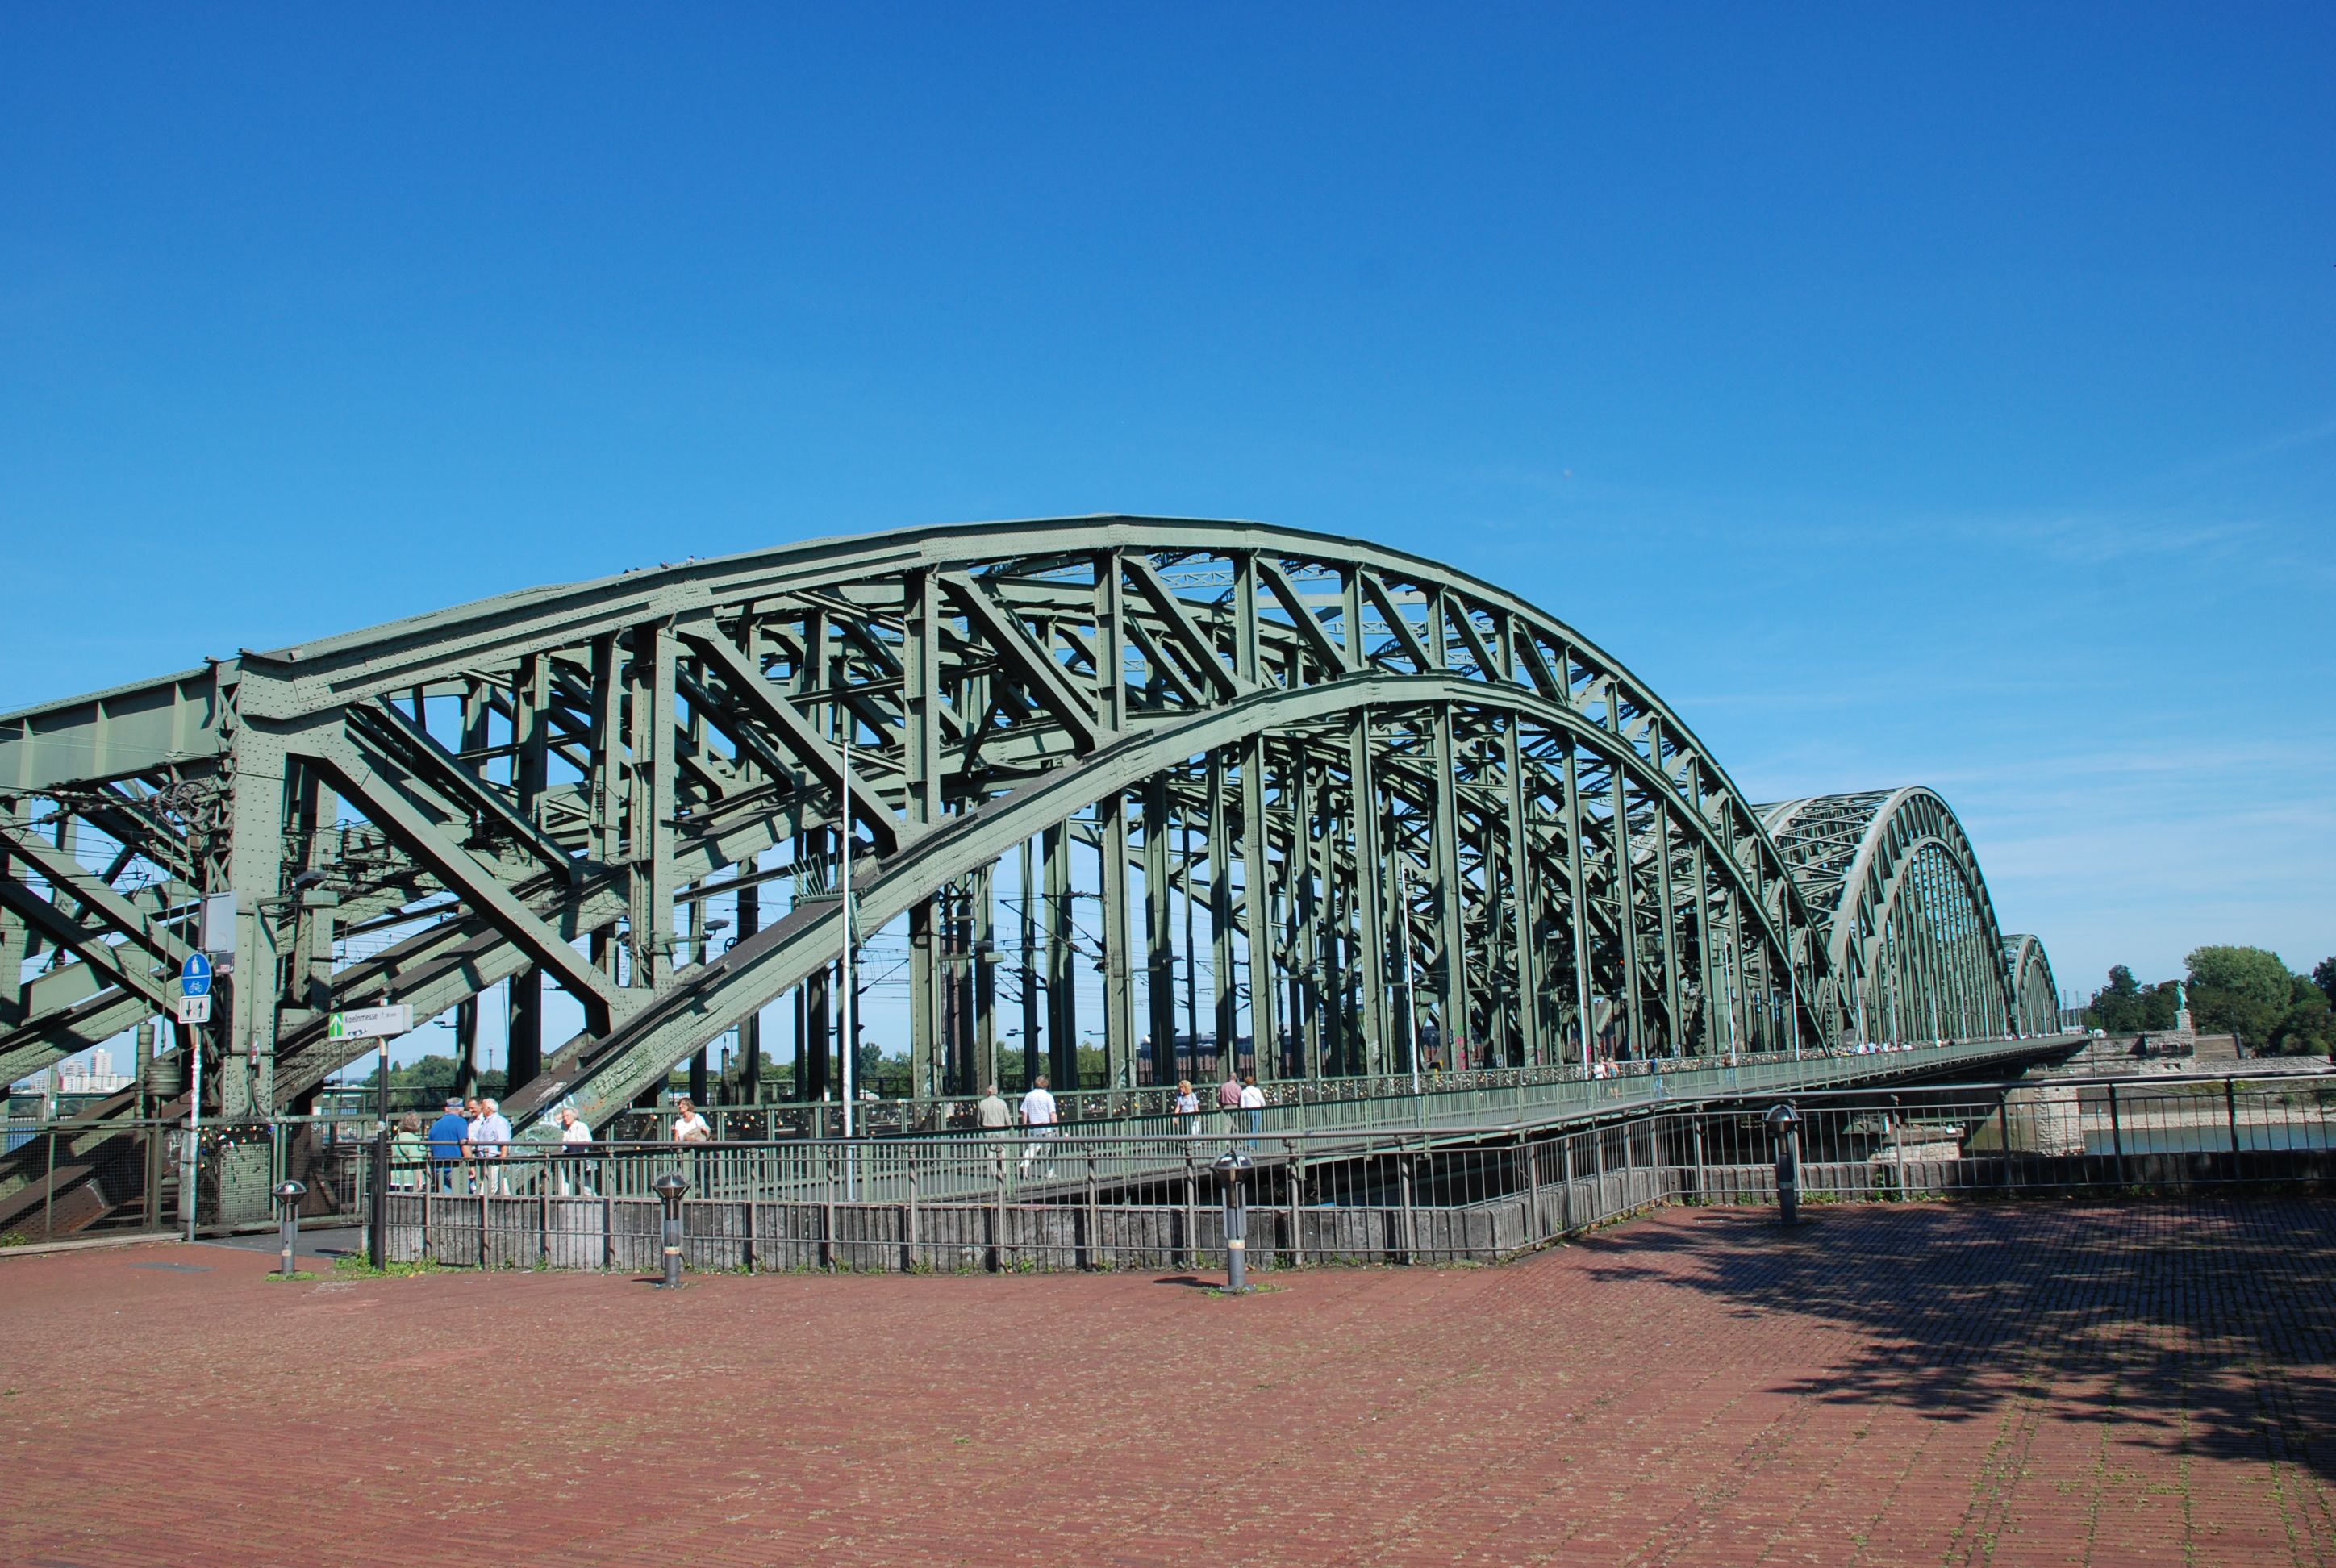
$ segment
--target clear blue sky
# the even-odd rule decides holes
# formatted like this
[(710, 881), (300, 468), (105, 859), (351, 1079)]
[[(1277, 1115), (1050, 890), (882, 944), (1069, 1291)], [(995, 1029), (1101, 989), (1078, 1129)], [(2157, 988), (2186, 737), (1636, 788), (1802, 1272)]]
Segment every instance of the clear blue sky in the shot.
[(2336, 488), (2336, 9), (2294, 8), (972, 7), (269, 9), (12, 5), (0, 19), (0, 709), (541, 582), (833, 533), (967, 518), (1121, 511), (1251, 517), (1388, 541), (1512, 585), (1600, 640), (1674, 701), (1755, 798), (1928, 781), (1973, 830), (2006, 926), (2041, 933), (2071, 988), (2121, 959), (2155, 979), (2202, 940), (2264, 943), (2301, 968), (2336, 950), (2336, 706), (2330, 694)]

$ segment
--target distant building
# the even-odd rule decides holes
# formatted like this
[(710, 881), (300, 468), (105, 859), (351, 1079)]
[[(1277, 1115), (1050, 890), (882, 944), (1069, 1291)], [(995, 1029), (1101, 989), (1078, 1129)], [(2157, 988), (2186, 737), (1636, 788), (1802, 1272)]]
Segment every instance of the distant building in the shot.
[(44, 1096), (51, 1093), (64, 1096), (106, 1096), (129, 1086), (132, 1079), (115, 1071), (112, 1054), (102, 1047), (92, 1050), (77, 1061), (70, 1061), (34, 1076), (28, 1083), (33, 1091)]

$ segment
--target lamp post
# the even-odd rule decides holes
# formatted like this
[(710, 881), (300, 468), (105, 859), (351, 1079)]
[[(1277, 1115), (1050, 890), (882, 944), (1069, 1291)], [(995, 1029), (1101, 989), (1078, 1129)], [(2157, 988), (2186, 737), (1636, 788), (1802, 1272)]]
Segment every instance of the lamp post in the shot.
[(842, 1133), (847, 1140), (854, 1135), (857, 1087), (854, 958), (852, 876), (852, 828), (850, 719), (847, 716), (842, 744), (839, 794), (838, 883), (842, 933), (839, 975), (840, 1044), (842, 1086)]
[(288, 1277), (296, 1271), (296, 1246), (298, 1221), (297, 1205), (308, 1189), (299, 1181), (287, 1180), (272, 1190), (279, 1212), (279, 1274)]
[(658, 1288), (670, 1289), (681, 1287), (682, 1280), (682, 1243), (681, 1202), (689, 1186), (687, 1180), (677, 1172), (667, 1172), (657, 1176), (650, 1185), (664, 1205), (663, 1239), (663, 1273)]
[(1237, 1149), (1229, 1149), (1212, 1166), (1222, 1192), (1223, 1205), (1223, 1225), (1227, 1251), (1228, 1290), (1237, 1294), (1247, 1291), (1245, 1251), (1247, 1208), (1245, 1188), (1253, 1168), (1250, 1156)]
[(1798, 1162), (1797, 1128), (1800, 1119), (1790, 1103), (1778, 1103), (1764, 1118), (1776, 1142), (1776, 1168), (1781, 1224), (1791, 1225), (1798, 1222)]

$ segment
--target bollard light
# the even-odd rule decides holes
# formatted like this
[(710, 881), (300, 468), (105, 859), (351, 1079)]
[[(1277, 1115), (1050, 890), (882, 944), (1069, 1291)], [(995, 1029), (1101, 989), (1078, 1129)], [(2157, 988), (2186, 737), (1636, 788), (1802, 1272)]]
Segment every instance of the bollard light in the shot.
[(1767, 1113), (1765, 1121), (1776, 1141), (1776, 1167), (1781, 1223), (1789, 1225), (1797, 1223), (1798, 1191), (1797, 1126), (1801, 1119), (1790, 1103), (1779, 1103)]
[(660, 1174), (650, 1184), (664, 1205), (663, 1259), (663, 1276), (658, 1288), (678, 1288), (682, 1282), (682, 1244), (681, 1202), (689, 1186), (688, 1181), (676, 1171)]
[(1252, 1162), (1247, 1154), (1237, 1149), (1230, 1149), (1214, 1163), (1213, 1170), (1221, 1189), (1223, 1205), (1223, 1227), (1227, 1251), (1228, 1289), (1234, 1293), (1246, 1292), (1246, 1186), (1252, 1174)]
[(279, 1210), (279, 1273), (287, 1277), (296, 1271), (295, 1255), (298, 1220), (298, 1204), (307, 1190), (304, 1183), (287, 1179), (272, 1190)]

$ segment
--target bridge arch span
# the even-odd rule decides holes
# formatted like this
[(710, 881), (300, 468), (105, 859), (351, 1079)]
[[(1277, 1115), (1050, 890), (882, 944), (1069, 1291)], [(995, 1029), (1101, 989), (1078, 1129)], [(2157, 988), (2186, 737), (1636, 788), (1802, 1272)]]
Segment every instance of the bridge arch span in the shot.
[[(1579, 1065), (1601, 1057), (1791, 1049), (1843, 1038), (2010, 1027), (2042, 954), (2006, 948), (1961, 824), (1928, 790), (1754, 806), (1673, 708), (1576, 629), (1493, 583), (1369, 542), (1243, 522), (1105, 517), (964, 525), (813, 542), (522, 592), (0, 717), (0, 945), (45, 965), (0, 998), (0, 1070), (15, 1078), (165, 1011), (208, 894), (232, 894), (238, 964), (221, 995), (219, 1113), (258, 1115), (299, 1104), (359, 1049), (330, 1028), (332, 1013), (386, 1000), (451, 1017), (468, 1050), (490, 992), (508, 997), (510, 1061), (522, 1110), (569, 1097), (599, 1117), (725, 1040), (765, 1093), (784, 1047), (794, 1095), (832, 1094), (839, 1074), (836, 883), (847, 838), (863, 881), (863, 934), (896, 927), (907, 1091), (953, 1095), (1019, 1069), (1105, 1087), (1159, 1083), (1230, 1049), (1268, 1078)], [(562, 994), (583, 1021), (565, 1045), (545, 1037)]]
[(1823, 928), (1827, 966), (1850, 1025), (1863, 1039), (1965, 1037), (2010, 1032), (2020, 1009), (2015, 976), (2007, 967), (2007, 949), (1977, 857), (1958, 818), (1936, 791), (1916, 787), (1801, 799), (1760, 808)]

